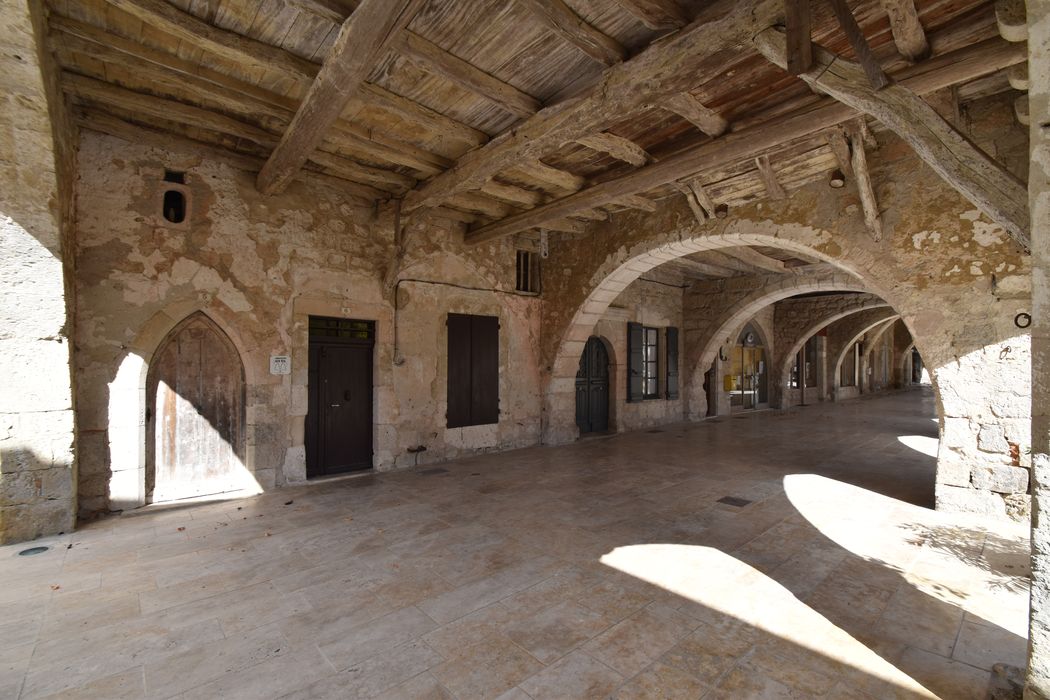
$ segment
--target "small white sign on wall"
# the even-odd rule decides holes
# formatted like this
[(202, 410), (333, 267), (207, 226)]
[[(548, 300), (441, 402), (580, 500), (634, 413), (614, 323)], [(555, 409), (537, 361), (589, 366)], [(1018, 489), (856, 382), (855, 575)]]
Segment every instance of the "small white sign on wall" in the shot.
[(288, 375), (291, 371), (291, 366), (290, 357), (285, 355), (272, 355), (270, 358), (270, 373), (273, 375)]

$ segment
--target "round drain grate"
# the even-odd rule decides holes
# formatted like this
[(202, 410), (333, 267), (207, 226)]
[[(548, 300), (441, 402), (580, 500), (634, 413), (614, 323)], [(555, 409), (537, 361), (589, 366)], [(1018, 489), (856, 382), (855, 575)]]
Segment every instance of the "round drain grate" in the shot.
[(51, 548), (44, 546), (38, 546), (26, 549), (19, 552), (19, 556), (30, 556), (40, 554), (46, 552)]

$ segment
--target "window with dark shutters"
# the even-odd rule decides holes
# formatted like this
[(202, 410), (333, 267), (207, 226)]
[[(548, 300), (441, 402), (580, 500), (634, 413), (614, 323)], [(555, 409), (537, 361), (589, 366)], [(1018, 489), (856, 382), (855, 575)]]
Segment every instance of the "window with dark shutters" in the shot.
[(669, 399), (679, 399), (679, 353), (678, 330), (676, 327), (667, 327), (666, 332), (666, 397)]
[(645, 366), (644, 351), (644, 330), (642, 325), (629, 322), (627, 331), (628, 341), (628, 371), (627, 402), (641, 402), (644, 398), (644, 370)]
[(449, 313), (447, 322), (448, 335), (447, 428), (499, 423), (499, 321), (497, 317)]

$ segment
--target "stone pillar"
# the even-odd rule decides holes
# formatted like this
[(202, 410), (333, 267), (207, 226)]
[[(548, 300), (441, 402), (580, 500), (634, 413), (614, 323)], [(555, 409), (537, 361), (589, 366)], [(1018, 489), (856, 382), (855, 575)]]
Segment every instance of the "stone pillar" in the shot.
[(48, 105), (62, 105), (55, 83), (55, 72), (37, 37), (44, 37), (43, 3), (32, 0), (5, 0), (0, 6), (0, 144), (0, 374), (3, 378), (0, 390), (0, 543), (19, 541), (73, 529), (76, 498), (70, 338), (71, 276), (65, 252), (70, 248), (64, 223), (71, 221), (72, 144), (63, 109), (56, 115)]
[(1029, 101), (1031, 151), (1029, 185), (1032, 228), (1032, 295), (1033, 299), (1032, 352), (1032, 441), (1033, 463), (1032, 512), (1032, 582), (1027, 683), (1024, 697), (1029, 700), (1050, 698), (1050, 278), (1050, 131), (1050, 58), (1050, 0), (1031, 0), (1027, 3), (1030, 88)]

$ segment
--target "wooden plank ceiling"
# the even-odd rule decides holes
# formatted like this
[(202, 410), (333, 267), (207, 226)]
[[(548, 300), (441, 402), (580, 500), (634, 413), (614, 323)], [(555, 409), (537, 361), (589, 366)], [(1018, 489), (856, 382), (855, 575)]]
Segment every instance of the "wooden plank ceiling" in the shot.
[[(652, 210), (664, 196), (686, 196), (701, 219), (755, 199), (782, 196), (839, 168), (851, 175), (848, 148), (863, 148), (865, 126), (854, 121), (849, 141), (837, 125), (857, 115), (761, 57), (749, 39), (783, 17), (783, 2), (768, 0), (372, 0), (48, 0), (50, 46), (62, 70), (61, 81), (80, 127), (155, 144), (187, 139), (200, 148), (221, 151), (240, 167), (273, 175), (259, 178), (261, 189), (277, 192), (290, 177), (324, 179), (366, 204), (400, 197), (405, 212), (429, 210), (467, 224), (470, 244), (536, 230), (576, 233), (622, 209)], [(1011, 89), (1005, 69), (1023, 61), (1024, 46), (1000, 39), (993, 3), (976, 0), (853, 0), (848, 7), (878, 64), (890, 77), (921, 93), (945, 89), (955, 103)], [(798, 267), (814, 262), (753, 250), (694, 261), (694, 277)], [(842, 57), (856, 56), (830, 2), (809, 3), (812, 42)], [(759, 150), (741, 145), (753, 133), (775, 131), (781, 123), (796, 126), (758, 140)], [(814, 129), (804, 126), (806, 114), (819, 116)]]

